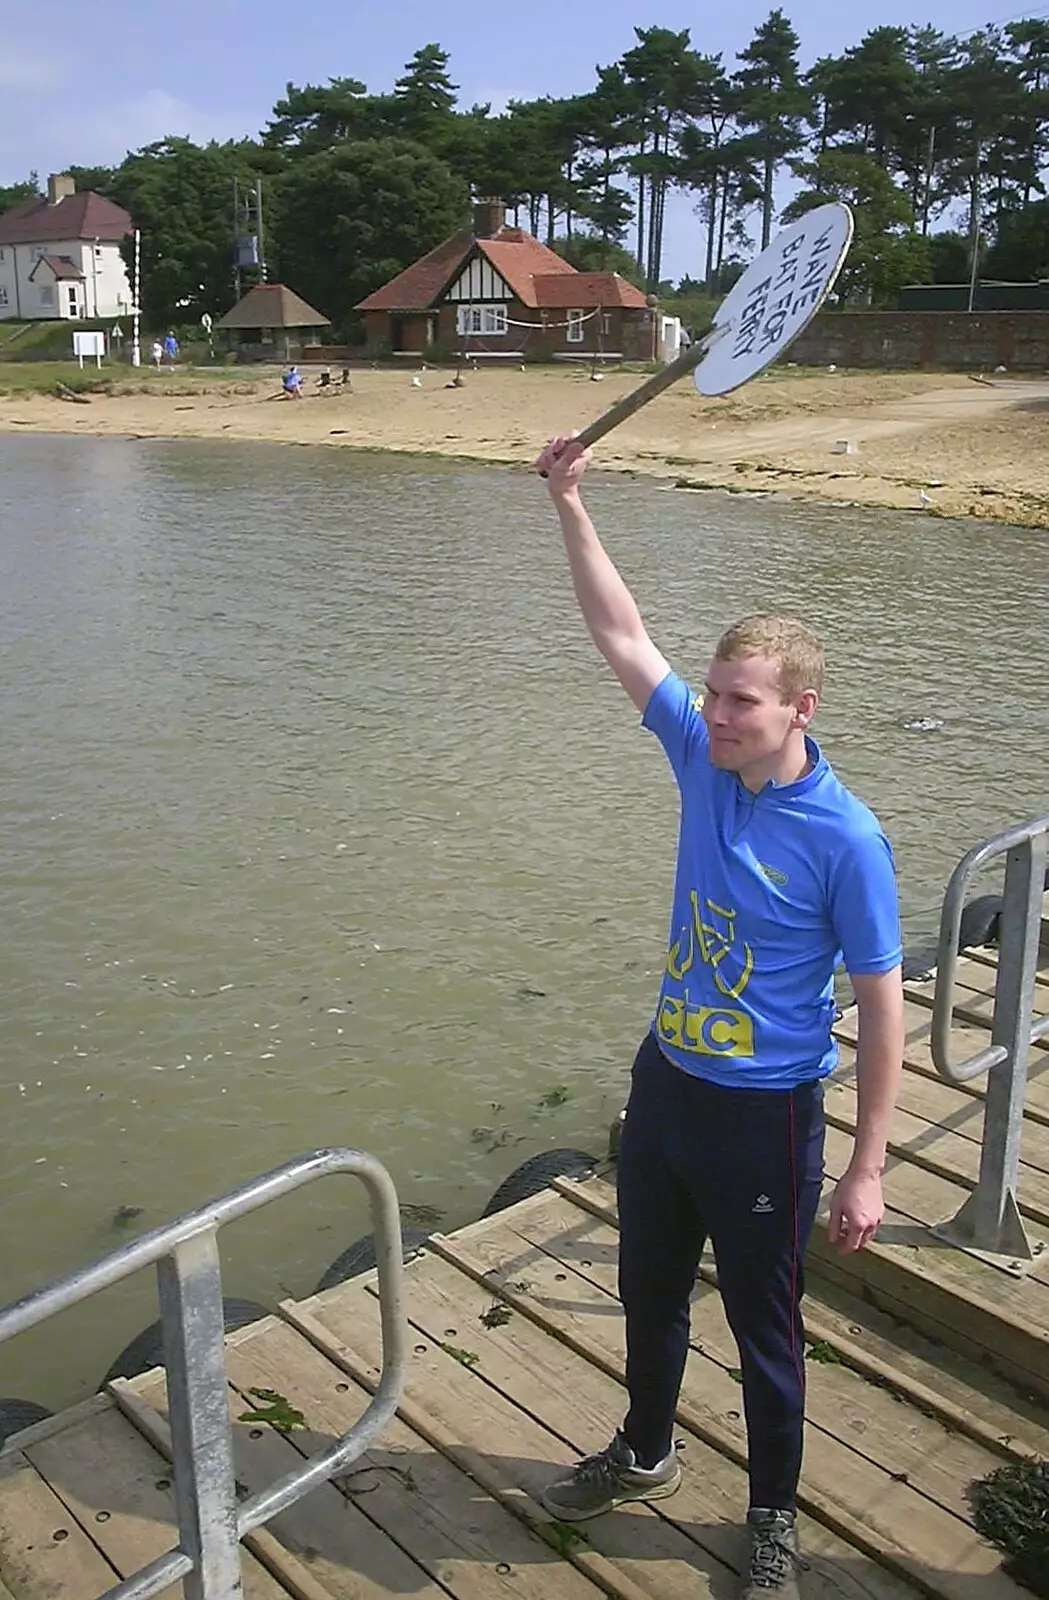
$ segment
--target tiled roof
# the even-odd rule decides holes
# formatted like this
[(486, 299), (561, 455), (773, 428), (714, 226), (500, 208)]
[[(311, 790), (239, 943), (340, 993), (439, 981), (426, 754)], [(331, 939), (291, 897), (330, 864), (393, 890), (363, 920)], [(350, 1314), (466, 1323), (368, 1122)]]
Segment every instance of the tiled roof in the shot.
[(281, 284), (260, 284), (251, 288), (217, 324), (220, 329), (267, 329), (329, 326), (331, 320), (314, 309), (292, 290)]
[(542, 308), (557, 308), (620, 307), (645, 309), (648, 303), (644, 292), (616, 273), (575, 272), (570, 278), (561, 273), (537, 276), (534, 280), (536, 298), (532, 303)]
[(84, 274), (69, 256), (61, 256), (45, 254), (39, 258), (28, 276), (33, 280), (40, 265), (45, 264), (49, 267), (56, 279), (77, 280), (84, 280)]
[(356, 309), (364, 311), (421, 312), (432, 308), (476, 245), (522, 303), (531, 307), (538, 306), (532, 279), (538, 274), (575, 276), (574, 269), (558, 255), (524, 230), (503, 226), (495, 238), (477, 238), (469, 229), (457, 233), (360, 302)]
[(356, 306), (356, 310), (403, 312), (423, 311), (429, 308), (473, 246), (474, 237), (470, 230), (462, 230), (445, 241), (371, 294)]
[(118, 241), (133, 230), (132, 218), (123, 208), (91, 191), (68, 196), (52, 206), (46, 198), (39, 197), (23, 202), (0, 215), (0, 244), (43, 244), (51, 242), (98, 239), (109, 242)]
[[(534, 308), (543, 303), (536, 298), (535, 282), (537, 278), (569, 277), (574, 281), (578, 275), (568, 262), (532, 236), (517, 229), (503, 229), (497, 239), (478, 239), (478, 247), (523, 304)], [(575, 305), (575, 301), (559, 303)]]

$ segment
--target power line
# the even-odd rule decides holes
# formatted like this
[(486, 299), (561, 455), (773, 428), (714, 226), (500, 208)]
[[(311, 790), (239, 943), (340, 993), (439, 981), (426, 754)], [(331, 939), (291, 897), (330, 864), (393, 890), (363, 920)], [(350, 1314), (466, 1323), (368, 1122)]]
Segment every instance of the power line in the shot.
[(1022, 12), (1002, 18), (994, 19), (968, 29), (953, 33), (950, 37), (961, 39), (970, 37), (989, 28), (995, 28), (1004, 26), (1011, 22), (1034, 20), (1049, 17), (1049, 6), (1043, 6), (1035, 9), (1026, 9)]

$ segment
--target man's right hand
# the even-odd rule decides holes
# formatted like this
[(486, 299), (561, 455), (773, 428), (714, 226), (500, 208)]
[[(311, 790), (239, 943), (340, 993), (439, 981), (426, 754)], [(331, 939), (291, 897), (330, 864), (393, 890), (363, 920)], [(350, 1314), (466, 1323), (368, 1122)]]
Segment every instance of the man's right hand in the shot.
[(591, 458), (591, 452), (577, 442), (577, 434), (572, 433), (552, 439), (535, 462), (536, 471), (546, 479), (549, 493), (555, 498), (577, 491), (582, 477)]

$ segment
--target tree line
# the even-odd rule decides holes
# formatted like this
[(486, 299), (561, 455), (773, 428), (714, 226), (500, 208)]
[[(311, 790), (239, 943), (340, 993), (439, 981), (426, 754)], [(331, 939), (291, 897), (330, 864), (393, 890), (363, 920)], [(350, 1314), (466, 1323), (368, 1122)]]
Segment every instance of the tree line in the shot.
[[(803, 71), (798, 36), (783, 10), (774, 9), (731, 63), (695, 48), (688, 29), (636, 28), (634, 44), (580, 95), (511, 102), (504, 112), (460, 104), (448, 54), (435, 42), (418, 49), (389, 93), (373, 93), (356, 77), (287, 88), (258, 138), (202, 145), (174, 136), (131, 153), (118, 168), (71, 168), (80, 188), (93, 187), (129, 209), (142, 231), (143, 308), (151, 323), (195, 321), (203, 311), (221, 314), (234, 301), (232, 192), (263, 179), (267, 275), (286, 282), (351, 333), (354, 303), (469, 220), (471, 193), (504, 198), (512, 220), (551, 244), (581, 268), (621, 270), (650, 291), (672, 292), (663, 277), (665, 205), (675, 191), (688, 197), (696, 216), (692, 265), (677, 290), (719, 293), (754, 247), (769, 240), (785, 190), (784, 221), (825, 200), (843, 200), (854, 206), (857, 236), (839, 287), (848, 304), (887, 305), (906, 282), (963, 280), (976, 254), (982, 274), (1025, 281), (1049, 274), (1049, 202), (1043, 177), (1049, 148), (1049, 22), (1030, 18), (953, 37), (928, 26), (875, 28), (839, 56), (825, 56)], [(32, 179), (0, 193), (0, 208), (37, 188)]]

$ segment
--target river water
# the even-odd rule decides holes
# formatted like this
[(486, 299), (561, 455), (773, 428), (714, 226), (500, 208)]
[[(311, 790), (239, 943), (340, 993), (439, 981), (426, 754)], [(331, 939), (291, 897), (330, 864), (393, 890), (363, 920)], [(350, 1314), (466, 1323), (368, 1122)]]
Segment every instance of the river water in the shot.
[[(358, 1144), (386, 1163), (406, 1204), (447, 1229), (476, 1217), (500, 1178), (535, 1150), (569, 1143), (600, 1151), (657, 990), (677, 825), (674, 786), (663, 759), (589, 645), (573, 606), (552, 515), (536, 481), (524, 473), (303, 448), (0, 437), (0, 801), (2, 1056), (0, 1060), (0, 1299), (6, 1301), (279, 1162), (326, 1143)], [(959, 854), (991, 831), (1047, 810), (1049, 541), (1039, 532), (864, 510), (672, 492), (652, 482), (604, 476), (589, 491), (593, 513), (664, 651), (698, 682), (721, 625), (753, 608), (799, 612), (825, 636), (831, 672), (817, 731), (841, 775), (877, 809), (896, 847), (908, 944), (933, 938), (944, 883)], [(366, 1228), (366, 1205), (351, 1180), (332, 1179), (225, 1232), (226, 1292), (263, 1301), (308, 1293), (326, 1264)], [(156, 1313), (147, 1274), (0, 1351), (0, 1391), (58, 1404), (89, 1394), (124, 1341)], [(905, 727), (922, 716), (943, 722), (936, 732)]]

